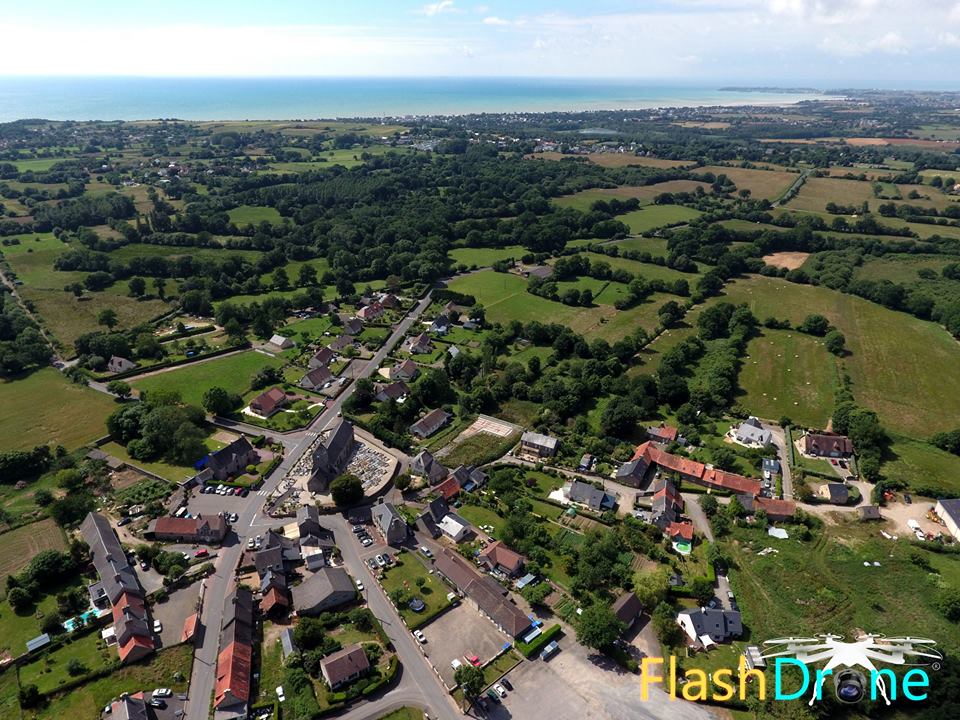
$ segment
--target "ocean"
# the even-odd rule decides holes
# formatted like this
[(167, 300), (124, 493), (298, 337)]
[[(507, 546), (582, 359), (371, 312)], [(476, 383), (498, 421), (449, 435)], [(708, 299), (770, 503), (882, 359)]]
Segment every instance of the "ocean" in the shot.
[(787, 104), (819, 96), (794, 93), (723, 91), (713, 87), (633, 81), (534, 78), (147, 78), (116, 77), (102, 78), (46, 78), (0, 77), (0, 122), (34, 117), (55, 120), (135, 120), (167, 118), (190, 120), (274, 120), (352, 117), (385, 117), (482, 113), (566, 111), (690, 106)]

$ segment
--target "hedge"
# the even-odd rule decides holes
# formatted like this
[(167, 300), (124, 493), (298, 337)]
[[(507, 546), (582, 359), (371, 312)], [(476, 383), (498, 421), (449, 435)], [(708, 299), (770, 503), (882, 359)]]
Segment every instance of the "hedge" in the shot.
[(562, 633), (562, 629), (559, 624), (555, 624), (543, 632), (530, 643), (526, 643), (518, 640), (515, 647), (528, 659), (541, 651), (549, 642)]

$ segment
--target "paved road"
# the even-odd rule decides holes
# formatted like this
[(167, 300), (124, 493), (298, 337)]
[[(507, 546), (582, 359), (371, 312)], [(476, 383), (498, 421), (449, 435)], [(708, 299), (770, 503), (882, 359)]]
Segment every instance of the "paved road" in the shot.
[[(260, 516), (264, 496), (251, 494), (243, 505), (243, 509), (236, 511), (240, 517), (233, 527), (238, 540), (222, 549), (215, 564), (216, 573), (207, 580), (204, 608), (201, 617), (204, 633), (195, 655), (186, 718), (190, 720), (208, 720), (215, 681), (215, 668), (219, 642), (219, 633), (226, 597), (234, 585), (234, 572), (248, 536), (257, 534), (259, 526), (270, 525), (269, 519)], [(319, 415), (292, 448), (288, 450), (284, 460), (266, 480), (263, 489), (271, 493), (306, 450), (318, 433), (330, 425), (340, 414), (343, 403), (352, 395), (355, 385), (351, 384)], [(362, 369), (360, 377), (369, 377), (431, 303), (431, 293), (427, 293), (398, 325), (385, 343)], [(375, 613), (380, 618), (382, 608), (373, 607)], [(416, 669), (409, 668), (410, 675), (415, 675)], [(422, 660), (412, 665), (424, 665)]]
[(792, 478), (789, 460), (790, 456), (785, 431), (778, 425), (766, 423), (762, 423), (763, 428), (770, 431), (772, 434), (774, 444), (777, 448), (777, 453), (781, 468), (782, 478), (783, 499), (788, 500), (793, 500), (793, 493)]
[[(427, 708), (431, 717), (443, 719), (460, 717), (450, 697), (429, 665), (423, 657), (418, 644), (402, 621), (381, 587), (375, 582), (360, 555), (360, 546), (347, 521), (339, 515), (325, 517), (324, 524), (331, 525), (345, 565), (349, 572), (364, 583), (364, 594), (369, 607), (380, 621), (394, 645), (403, 667), (402, 675), (399, 685), (378, 700), (384, 708), (402, 698), (418, 698), (417, 706)], [(356, 718), (379, 717), (369, 705), (362, 705), (343, 717)]]

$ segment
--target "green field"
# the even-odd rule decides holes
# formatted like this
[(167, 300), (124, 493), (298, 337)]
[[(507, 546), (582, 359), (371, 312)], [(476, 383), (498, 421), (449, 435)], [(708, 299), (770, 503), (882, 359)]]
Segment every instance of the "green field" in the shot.
[(219, 386), (233, 393), (244, 395), (249, 391), (251, 378), (261, 369), (270, 366), (279, 368), (284, 364), (284, 360), (251, 350), (248, 351), (186, 365), (139, 379), (131, 383), (134, 388), (140, 391), (155, 389), (161, 389), (179, 392), (184, 402), (201, 407), (203, 395), (210, 387)]
[(227, 212), (231, 222), (238, 226), (242, 226), (251, 224), (256, 225), (265, 221), (272, 224), (279, 224), (282, 220), (280, 213), (274, 208), (270, 207), (242, 205)]
[(757, 416), (775, 421), (785, 414), (801, 425), (820, 428), (825, 426), (833, 410), (833, 389), (836, 373), (833, 356), (828, 353), (819, 339), (793, 331), (764, 330), (762, 335), (750, 341), (747, 350), (748, 357), (743, 359), (739, 380), (740, 387), (745, 394), (737, 399), (738, 403)]
[[(414, 612), (404, 605), (399, 608), (400, 614), (410, 629), (415, 629), (440, 612), (449, 605), (447, 598), (449, 589), (435, 574), (431, 574), (421, 562), (408, 552), (397, 556), (396, 562), (387, 570), (382, 579), (382, 586), (388, 594), (398, 589), (404, 589), (411, 598), (418, 597), (426, 604), (425, 609), (419, 613)], [(418, 578), (425, 579), (422, 588), (416, 584)]]
[[(733, 555), (735, 569), (730, 574), (731, 583), (751, 638), (758, 639), (829, 632), (850, 636), (858, 629), (896, 635), (902, 633), (936, 638), (941, 647), (956, 648), (960, 643), (960, 628), (944, 618), (934, 605), (938, 587), (955, 580), (960, 564), (956, 556), (922, 554), (941, 570), (941, 575), (931, 574), (908, 559), (915, 550), (906, 542), (892, 542), (881, 537), (877, 525), (864, 525), (848, 516), (839, 525), (827, 525), (822, 535), (817, 533), (812, 541), (802, 543), (792, 538), (784, 541), (771, 540), (763, 531), (738, 528), (724, 545)], [(771, 545), (780, 552), (761, 557), (756, 552)], [(881, 567), (872, 566), (874, 561), (881, 561)]]
[(582, 254), (593, 262), (605, 262), (615, 269), (622, 269), (649, 280), (661, 280), (672, 282), (682, 279), (686, 280), (692, 285), (699, 276), (695, 273), (685, 273), (665, 266), (617, 257), (612, 257), (596, 253), (588, 252)]
[(69, 158), (38, 158), (36, 159), (18, 160), (12, 161), (17, 168), (19, 172), (33, 171), (38, 172), (48, 171), (55, 164), (66, 160)]
[(469, 267), (475, 266), (482, 267), (487, 267), (498, 261), (512, 258), (518, 260), (530, 251), (518, 245), (501, 248), (453, 248), (448, 253), (455, 264), (463, 264)]
[(656, 293), (646, 302), (624, 311), (618, 311), (609, 305), (596, 305), (590, 308), (574, 307), (551, 301), (526, 292), (527, 280), (516, 275), (489, 271), (482, 271), (454, 279), (448, 285), (453, 290), (472, 295), (485, 306), (487, 319), (491, 322), (508, 323), (515, 319), (525, 323), (533, 320), (566, 324), (575, 331), (591, 339), (599, 337), (612, 342), (640, 327), (650, 331), (657, 325), (656, 311), (666, 300), (676, 298), (669, 295)]
[(927, 443), (902, 437), (895, 436), (889, 451), (890, 458), (886, 459), (881, 469), (883, 475), (893, 480), (901, 480), (907, 482), (912, 489), (921, 488), (925, 490), (938, 489), (951, 496), (956, 495), (960, 489), (960, 457), (946, 452)]
[(642, 234), (661, 227), (689, 222), (701, 216), (699, 211), (679, 205), (653, 205), (616, 217), (627, 225), (633, 234)]
[(70, 450), (106, 434), (105, 418), (118, 407), (112, 397), (72, 383), (54, 368), (44, 368), (21, 379), (0, 382), (0, 393), (4, 398), (4, 412), (0, 414), (0, 451), (31, 448), (39, 444), (61, 444)]
[(623, 250), (630, 250), (642, 252), (649, 252), (651, 256), (658, 257), (667, 257), (669, 253), (668, 251), (666, 238), (630, 237), (610, 243)]
[[(226, 259), (230, 257), (240, 257), (253, 261), (262, 256), (262, 252), (257, 250), (208, 247), (173, 246), (142, 243), (132, 243), (113, 250), (110, 254), (112, 258), (125, 261), (135, 257), (164, 257), (173, 258), (189, 256), (199, 259)], [(149, 291), (153, 291), (152, 287), (148, 286)]]
[(36, 710), (24, 711), (24, 719), (29, 720), (60, 720), (70, 718), (78, 720), (98, 717), (104, 705), (124, 692), (130, 693), (160, 687), (168, 687), (177, 692), (184, 692), (191, 672), (192, 648), (188, 645), (180, 645), (159, 652), (147, 661), (119, 669), (107, 676), (84, 684), (80, 687), (57, 696), (48, 704)]
[(71, 660), (78, 660), (90, 672), (112, 661), (116, 653), (115, 649), (108, 648), (97, 632), (91, 632), (46, 654), (42, 659), (23, 665), (19, 670), (19, 680), (22, 685), (35, 684), (41, 693), (48, 694), (57, 690), (59, 686), (68, 682), (71, 678), (66, 669), (67, 663)]
[(942, 327), (827, 288), (795, 284), (781, 280), (754, 276), (727, 284), (723, 300), (734, 303), (746, 303), (760, 320), (770, 316), (798, 323), (809, 313), (816, 312), (825, 315), (845, 336), (850, 354), (844, 361), (852, 379), (852, 390), (858, 402), (878, 412), (884, 425), (890, 430), (914, 437), (925, 438), (940, 430), (953, 429), (960, 414), (960, 393), (944, 392), (944, 388), (960, 387), (960, 347)]

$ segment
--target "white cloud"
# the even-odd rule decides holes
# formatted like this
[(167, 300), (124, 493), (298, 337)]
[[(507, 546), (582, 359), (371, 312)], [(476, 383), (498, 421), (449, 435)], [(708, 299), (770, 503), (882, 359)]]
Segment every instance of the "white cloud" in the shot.
[(510, 21), (494, 16), (485, 17), (481, 22), (486, 25), (497, 26), (509, 26), (512, 24)]
[(453, 0), (439, 0), (437, 2), (424, 5), (421, 9), (421, 13), (429, 17), (442, 14), (456, 11)]

